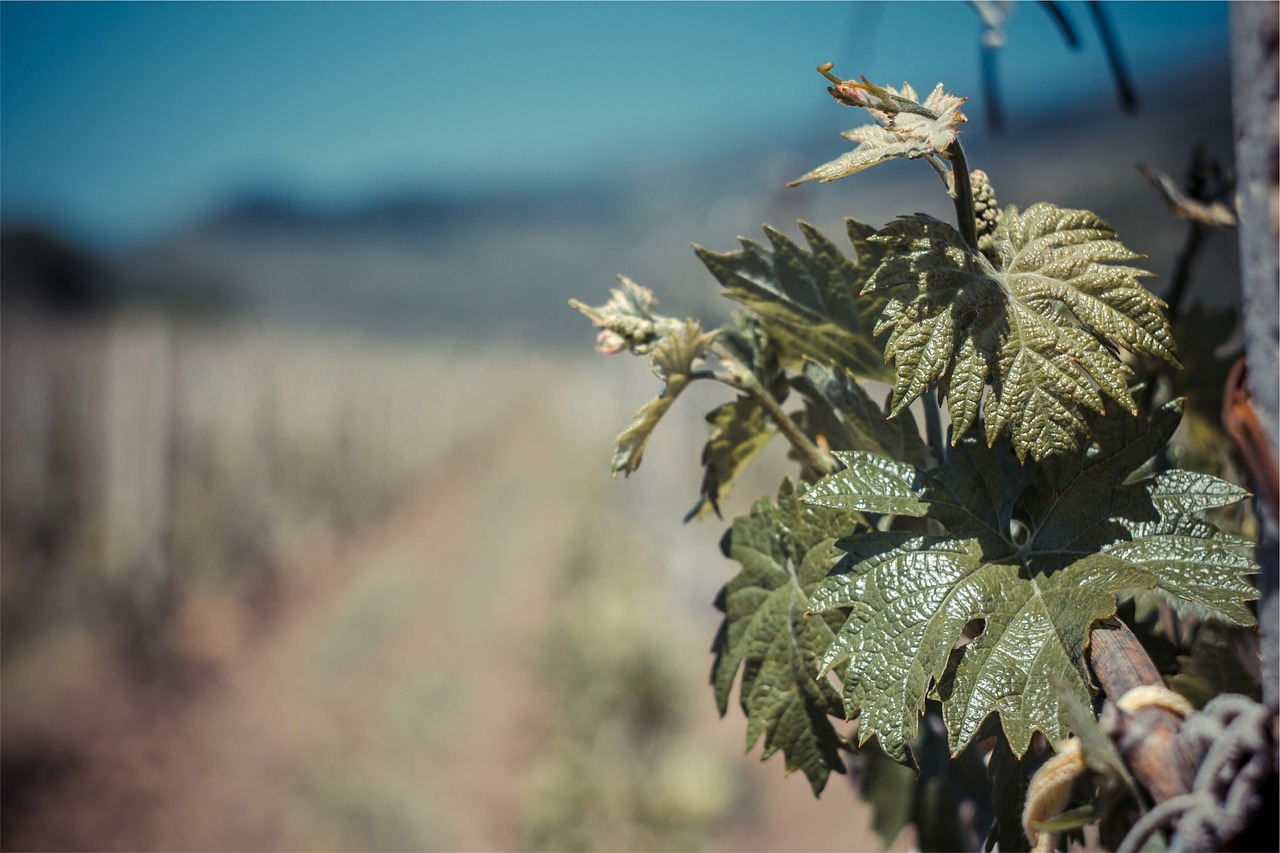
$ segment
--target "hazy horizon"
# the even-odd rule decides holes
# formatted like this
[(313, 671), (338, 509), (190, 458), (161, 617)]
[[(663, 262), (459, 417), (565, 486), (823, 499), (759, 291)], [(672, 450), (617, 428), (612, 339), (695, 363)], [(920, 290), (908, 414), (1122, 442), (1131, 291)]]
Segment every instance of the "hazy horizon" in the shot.
[[(967, 111), (975, 125), (984, 119), (979, 72), (980, 19), (969, 4), (591, 3), (260, 4), (16, 3), (0, 4), (3, 221), (40, 224), (100, 248), (132, 243), (195, 222), (238, 196), (273, 193), (338, 204), (399, 188), (477, 191), (529, 187), (607, 174), (619, 167), (738, 145), (811, 125), (816, 139), (860, 123), (847, 113), (833, 109), (813, 65), (835, 60), (837, 73), (927, 89), (939, 80), (971, 99)], [(1039, 6), (1014, 4), (999, 75), (1005, 108), (1012, 122), (1114, 94), (1097, 33), (1082, 3), (1063, 4), (1081, 37), (1081, 50), (1072, 52)], [(1108, 9), (1137, 87), (1227, 51), (1227, 3), (1110, 3)]]

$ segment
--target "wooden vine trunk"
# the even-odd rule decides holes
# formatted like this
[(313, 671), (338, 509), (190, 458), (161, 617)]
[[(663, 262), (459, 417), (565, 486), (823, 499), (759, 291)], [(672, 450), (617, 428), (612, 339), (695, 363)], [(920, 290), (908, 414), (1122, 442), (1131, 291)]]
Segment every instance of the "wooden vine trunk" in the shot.
[[(1142, 784), (1158, 803), (1191, 791), (1198, 759), (1183, 748), (1177, 737), (1182, 721), (1177, 715), (1161, 708), (1147, 708), (1132, 714), (1121, 714), (1121, 727), (1116, 742), (1121, 755), (1136, 780)], [(1110, 701), (1116, 701), (1135, 687), (1164, 684), (1160, 674), (1133, 632), (1120, 620), (1113, 619), (1099, 624), (1092, 633), (1088, 654), (1090, 666)]]

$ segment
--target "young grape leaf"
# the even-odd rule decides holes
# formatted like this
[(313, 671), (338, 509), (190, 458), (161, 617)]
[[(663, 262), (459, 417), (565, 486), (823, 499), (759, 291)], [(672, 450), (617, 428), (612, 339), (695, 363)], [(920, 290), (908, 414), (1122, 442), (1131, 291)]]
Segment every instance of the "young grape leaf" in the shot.
[[(801, 499), (807, 504), (929, 517), (946, 530), (939, 535), (881, 532), (853, 535), (838, 542), (849, 556), (809, 597), (813, 613), (847, 612), (846, 620), (822, 658), (822, 672), (837, 671), (843, 683), (846, 715), (859, 715), (859, 742), (875, 735), (888, 755), (907, 764), (926, 695), (941, 700), (953, 755), (963, 749), (989, 715), (996, 712), (1014, 753), (1023, 754), (1035, 730), (1056, 742), (1070, 732), (1068, 713), (1047, 675), (1056, 674), (1081, 703), (1090, 699), (1084, 655), (1093, 623), (1114, 614), (1119, 590), (1152, 589), (1167, 597), (1192, 601), (1219, 620), (1239, 626), (1253, 623), (1246, 603), (1257, 595), (1245, 576), (1257, 570), (1239, 538), (1226, 535), (1200, 517), (1202, 511), (1240, 500), (1246, 492), (1208, 475), (1176, 470), (1130, 481), (1130, 475), (1171, 436), (1181, 416), (1181, 401), (1174, 401), (1147, 420), (1118, 417), (1115, 408), (1092, 424), (1093, 440), (1081, 455), (1055, 457), (1044, 465), (1021, 465), (1003, 438), (992, 451), (971, 434), (959, 440), (950, 464), (925, 472), (866, 452), (840, 455), (847, 468), (822, 480)], [(977, 638), (953, 650), (965, 627), (983, 619)]]
[(743, 396), (716, 408), (705, 417), (713, 429), (701, 455), (704, 472), (699, 501), (687, 515), (686, 520), (701, 517), (710, 511), (720, 514), (720, 503), (729, 493), (732, 485), (740, 473), (754, 461), (777, 432), (757, 402), (751, 397)]
[(857, 148), (789, 183), (793, 186), (812, 180), (827, 182), (848, 176), (880, 163), (899, 158), (924, 159), (947, 181), (944, 160), (948, 148), (955, 140), (959, 124), (968, 121), (959, 109), (966, 99), (945, 92), (940, 83), (921, 105), (912, 86), (905, 82), (900, 93), (892, 87), (879, 87), (864, 81), (841, 81), (828, 89), (835, 98), (846, 105), (865, 108), (880, 123), (842, 132), (843, 137), (859, 144)]
[(819, 658), (835, 636), (828, 618), (807, 615), (807, 593), (822, 580), (841, 555), (834, 540), (859, 524), (857, 514), (817, 509), (801, 504), (789, 479), (781, 485), (776, 504), (763, 497), (754, 504), (749, 515), (736, 519), (721, 544), (725, 555), (741, 564), (741, 571), (722, 588), (715, 604), (725, 615), (713, 648), (715, 658), (711, 678), (720, 715), (726, 714), (733, 684), (740, 668), (739, 700), (748, 718), (747, 743), (748, 750), (764, 735), (763, 760), (782, 749), (787, 771), (803, 770), (815, 794), (821, 793), (831, 772), (846, 772), (840, 751), (844, 742), (829, 718), (842, 712), (839, 694), (828, 680), (818, 678)]
[[(779, 401), (786, 399), (791, 386), (804, 398), (805, 410), (791, 414), (792, 419), (809, 438), (835, 451), (869, 450), (927, 468), (932, 458), (909, 411), (891, 420), (845, 368), (806, 361), (800, 374), (789, 379), (778, 369), (776, 357), (770, 358), (775, 349), (766, 338), (755, 342), (764, 345), (753, 347), (736, 321), (721, 331), (719, 343), (745, 364), (750, 363), (757, 378), (768, 377), (769, 391)], [(745, 396), (712, 411), (707, 418), (713, 429), (703, 452), (704, 475), (699, 502), (687, 516), (686, 520), (719, 510), (719, 501), (728, 493), (734, 480), (760, 453), (778, 431), (755, 400)], [(818, 477), (822, 472), (806, 472)]]
[(798, 366), (805, 358), (843, 366), (861, 378), (887, 381), (889, 373), (870, 330), (884, 304), (883, 297), (857, 299), (871, 271), (881, 262), (887, 247), (866, 241), (875, 232), (870, 227), (851, 219), (846, 221), (848, 234), (856, 249), (852, 260), (812, 226), (800, 221), (799, 226), (811, 250), (806, 251), (784, 234), (766, 225), (764, 229), (772, 248), (741, 237), (742, 250), (719, 253), (695, 245), (696, 254), (725, 289), (726, 296), (754, 310), (784, 363)]
[[(720, 501), (728, 495), (736, 479), (759, 455), (777, 431), (776, 425), (768, 418), (756, 398), (745, 395), (712, 411), (705, 417), (712, 430), (702, 453), (704, 474), (697, 503), (685, 516), (685, 521), (703, 517), (710, 511), (720, 516)], [(735, 363), (734, 369), (747, 371), (752, 376), (747, 385), (758, 385), (781, 404), (791, 391), (785, 371), (779, 362), (777, 349), (762, 328), (758, 318), (749, 311), (735, 312), (719, 331), (716, 347), (728, 357), (722, 364)]]
[(615, 354), (625, 348), (638, 355), (648, 354), (668, 335), (679, 330), (680, 320), (655, 313), (659, 303), (652, 291), (619, 274), (620, 287), (611, 290), (610, 297), (604, 305), (597, 307), (588, 306), (575, 299), (569, 299), (569, 305), (591, 319), (595, 326), (601, 328), (597, 338), (597, 349), (606, 354)]
[(636, 414), (631, 424), (616, 438), (611, 471), (615, 476), (620, 471), (628, 475), (639, 467), (645, 447), (655, 427), (690, 381), (695, 362), (704, 356), (707, 348), (715, 338), (715, 332), (704, 333), (697, 321), (689, 319), (677, 330), (667, 333), (652, 348), (651, 360), (654, 373), (665, 382), (664, 389), (658, 397), (645, 404)]
[(1000, 267), (966, 245), (958, 232), (943, 222), (923, 215), (900, 218), (873, 237), (895, 249), (868, 282), (865, 292), (893, 291), (874, 333), (891, 332), (884, 351), (895, 367), (892, 413), (901, 411), (937, 381), (947, 401), (955, 438), (963, 434), (983, 415), (988, 445), (1007, 432), (1019, 460), (1077, 450), (1087, 433), (1091, 412), (1102, 412), (1104, 395), (1136, 412), (1126, 379), (1131, 372), (1114, 351), (1119, 347), (1154, 356), (1179, 367), (1162, 302), (1138, 281), (1151, 273), (1121, 263), (1142, 257), (1124, 248), (1108, 225), (1092, 213), (1040, 203), (1021, 213), (1011, 206), (1004, 211), (992, 238)]

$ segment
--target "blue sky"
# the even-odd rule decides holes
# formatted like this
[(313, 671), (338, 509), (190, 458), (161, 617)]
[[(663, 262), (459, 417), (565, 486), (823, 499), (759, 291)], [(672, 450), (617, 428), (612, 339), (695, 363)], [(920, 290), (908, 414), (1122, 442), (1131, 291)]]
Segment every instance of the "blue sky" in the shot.
[[(38, 221), (100, 246), (142, 239), (187, 225), (236, 194), (260, 187), (328, 201), (411, 187), (461, 188), (512, 183), (536, 184), (602, 174), (626, 161), (695, 151), (728, 140), (770, 136), (812, 120), (830, 102), (814, 66), (835, 60), (837, 73), (895, 85), (906, 79), (925, 91), (941, 79), (957, 93), (978, 96), (978, 17), (967, 3), (88, 3), (4, 3), (0, 7), (0, 212), (7, 221)], [(1069, 51), (1038, 4), (1016, 5), (1002, 62), (1003, 90), (1010, 113), (1036, 111), (1110, 87), (1098, 39), (1082, 3), (1063, 3), (1085, 40), (1081, 52)], [(1228, 49), (1226, 3), (1108, 3), (1137, 83)], [(982, 116), (975, 96), (971, 116)]]

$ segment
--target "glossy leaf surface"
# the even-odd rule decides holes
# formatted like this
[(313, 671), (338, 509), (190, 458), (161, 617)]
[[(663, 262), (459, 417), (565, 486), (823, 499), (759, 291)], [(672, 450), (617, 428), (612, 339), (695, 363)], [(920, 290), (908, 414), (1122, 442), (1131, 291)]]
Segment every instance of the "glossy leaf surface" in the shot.
[(1127, 385), (1130, 369), (1117, 357), (1116, 348), (1154, 356), (1177, 366), (1175, 347), (1160, 301), (1138, 281), (1148, 272), (1124, 264), (1142, 257), (1123, 247), (1107, 224), (1091, 213), (1038, 203), (1023, 213), (1006, 208), (992, 237), (999, 267), (968, 246), (950, 225), (923, 215), (900, 218), (876, 235), (895, 249), (867, 284), (868, 293), (889, 292), (890, 298), (875, 332), (890, 332), (884, 355), (895, 364), (893, 412), (900, 411), (936, 382), (947, 401), (956, 438), (966, 432), (982, 414), (989, 445), (1007, 433), (1019, 460), (1078, 450), (1087, 436), (1090, 412), (1102, 412), (1105, 397), (1115, 400), (1131, 413), (1137, 409)]
[[(859, 742), (876, 735), (888, 755), (907, 764), (926, 696), (941, 699), (953, 754), (964, 748), (990, 713), (997, 714), (1014, 753), (1023, 754), (1035, 730), (1056, 742), (1070, 731), (1069, 712), (1050, 680), (1053, 674), (1079, 702), (1090, 702), (1084, 655), (1092, 624), (1115, 613), (1117, 591), (1152, 588), (1163, 596), (1190, 601), (1224, 623), (1243, 625), (1253, 622), (1246, 602), (1257, 595), (1245, 576), (1257, 569), (1239, 539), (1222, 533), (1201, 518), (1202, 511), (1241, 499), (1244, 491), (1207, 475), (1175, 470), (1131, 482), (1127, 479), (1176, 429), (1182, 407), (1176, 401), (1146, 420), (1122, 417), (1113, 409), (1093, 425), (1094, 439), (1082, 454), (1043, 465), (1021, 465), (1003, 440), (990, 450), (972, 434), (960, 440), (950, 464), (926, 473), (869, 453), (841, 454), (847, 469), (822, 480), (803, 499), (806, 503), (848, 509), (928, 516), (944, 530), (936, 535), (890, 532), (856, 534), (839, 541), (848, 557), (810, 596), (814, 613), (845, 613), (845, 622), (822, 657), (823, 671), (836, 670), (844, 685), (845, 715), (859, 717)], [(980, 632), (969, 643), (954, 649), (965, 627), (982, 619)]]

